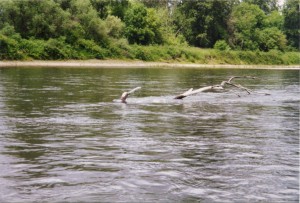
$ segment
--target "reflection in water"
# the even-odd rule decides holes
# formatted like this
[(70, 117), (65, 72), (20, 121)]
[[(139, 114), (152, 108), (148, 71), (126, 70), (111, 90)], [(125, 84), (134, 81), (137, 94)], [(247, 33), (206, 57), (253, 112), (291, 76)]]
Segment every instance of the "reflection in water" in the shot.
[[(25, 68), (21, 69), (0, 69), (0, 178), (1, 202), (24, 201), (45, 201), (50, 202), (73, 201), (135, 202), (148, 201), (162, 202), (177, 201), (207, 201), (211, 202), (254, 201), (292, 202), (299, 201), (299, 71), (212, 69), (106, 69)], [(196, 88), (216, 84), (232, 75), (254, 75), (264, 79), (258, 81), (246, 80), (241, 84), (258, 91), (268, 91), (271, 96), (241, 94), (239, 98), (232, 89), (225, 93), (210, 93), (200, 94), (180, 100), (174, 100), (173, 96), (191, 87)], [(119, 98), (121, 93), (136, 86), (142, 86), (141, 90), (127, 100), (128, 104), (113, 103), (113, 99)]]

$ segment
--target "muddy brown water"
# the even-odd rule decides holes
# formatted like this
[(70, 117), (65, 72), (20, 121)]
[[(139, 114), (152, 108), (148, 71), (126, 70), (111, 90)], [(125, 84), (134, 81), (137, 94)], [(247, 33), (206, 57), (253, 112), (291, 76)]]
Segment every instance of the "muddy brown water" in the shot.
[[(119, 69), (71, 68), (0, 68), (0, 202), (175, 202), (199, 201), (214, 202), (299, 202), (299, 70), (210, 69), (134, 68)], [(187, 90), (192, 87), (197, 88), (217, 84), (233, 75), (248, 75), (260, 77), (256, 80), (239, 79), (234, 81), (255, 91), (266, 92), (272, 95), (248, 94), (232, 87), (222, 93), (202, 93), (179, 100), (173, 100), (174, 96)], [(123, 91), (129, 90), (139, 85), (143, 88), (127, 99), (127, 104), (116, 103), (112, 101), (119, 98)]]

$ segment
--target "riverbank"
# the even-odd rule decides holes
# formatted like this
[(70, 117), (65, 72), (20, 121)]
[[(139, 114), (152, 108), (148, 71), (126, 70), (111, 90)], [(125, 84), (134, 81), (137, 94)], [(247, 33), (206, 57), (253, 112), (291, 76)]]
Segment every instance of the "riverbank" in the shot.
[(105, 68), (146, 68), (151, 67), (174, 68), (241, 68), (239, 69), (245, 68), (250, 69), (248, 68), (255, 69), (300, 69), (300, 65), (242, 65), (220, 64), (209, 64), (187, 63), (180, 63), (158, 62), (150, 62), (131, 60), (133, 61), (113, 60), (78, 60), (56, 61), (48, 61), (34, 60), (32, 61), (0, 61), (0, 67), (60, 67), (66, 67), (75, 68), (82, 67)]

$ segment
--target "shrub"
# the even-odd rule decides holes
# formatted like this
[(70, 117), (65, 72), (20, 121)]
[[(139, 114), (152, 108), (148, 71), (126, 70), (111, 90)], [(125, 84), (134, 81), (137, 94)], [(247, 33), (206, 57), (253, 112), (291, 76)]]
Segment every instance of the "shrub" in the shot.
[(65, 43), (65, 38), (63, 37), (59, 37), (61, 38), (50, 39), (46, 42), (44, 50), (45, 50), (45, 58), (48, 59), (55, 59), (53, 60), (62, 59), (67, 59), (76, 58), (74, 52), (72, 48), (69, 44)]
[(45, 54), (45, 49), (46, 41), (42, 40), (30, 39), (22, 39), (20, 44), (20, 48), (24, 53), (25, 54), (30, 58), (37, 59), (45, 59), (47, 58)]
[(19, 50), (19, 42), (14, 39), (8, 37), (4, 35), (0, 34), (0, 59), (16, 60), (23, 59), (25, 58), (24, 54)]
[(215, 49), (223, 51), (227, 51), (230, 50), (230, 46), (227, 44), (225, 40), (220, 40), (216, 41), (216, 42), (214, 46), (214, 50)]
[(83, 52), (84, 56), (84, 58), (90, 59), (91, 58), (103, 59), (107, 57), (109, 55), (107, 50), (106, 50), (102, 48), (98, 45), (92, 40), (81, 39), (77, 41), (76, 45), (79, 51)]

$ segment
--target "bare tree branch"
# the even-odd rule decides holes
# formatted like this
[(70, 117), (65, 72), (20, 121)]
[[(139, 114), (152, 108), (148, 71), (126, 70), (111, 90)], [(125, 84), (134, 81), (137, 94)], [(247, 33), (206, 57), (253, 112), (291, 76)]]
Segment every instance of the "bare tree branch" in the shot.
[(257, 77), (247, 76), (234, 76), (230, 78), (227, 82), (231, 83), (232, 80), (236, 78), (244, 78), (253, 79), (257, 79)]
[(213, 85), (215, 86), (209, 86), (201, 88), (194, 90), (192, 89), (194, 88), (189, 89), (189, 90), (181, 94), (176, 96), (174, 99), (182, 99), (188, 96), (196, 94), (202, 92), (213, 92), (225, 89), (222, 86), (218, 85)]
[[(224, 90), (226, 85), (232, 86), (246, 91), (249, 94), (253, 93), (253, 91), (239, 84), (232, 83), (233, 80), (239, 78), (253, 79), (257, 79), (257, 77), (247, 76), (232, 76), (234, 77), (230, 77), (227, 81), (222, 81), (220, 85), (209, 86), (197, 89), (198, 90), (193, 90), (193, 88), (192, 88), (185, 92), (181, 94), (176, 96), (174, 99), (182, 99), (188, 96), (196, 94), (202, 92), (216, 92), (222, 90)], [(259, 94), (269, 95), (271, 94), (265, 93), (261, 93), (255, 92)], [(238, 95), (239, 97), (241, 96), (239, 95)]]

